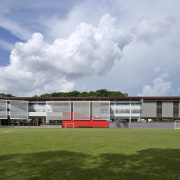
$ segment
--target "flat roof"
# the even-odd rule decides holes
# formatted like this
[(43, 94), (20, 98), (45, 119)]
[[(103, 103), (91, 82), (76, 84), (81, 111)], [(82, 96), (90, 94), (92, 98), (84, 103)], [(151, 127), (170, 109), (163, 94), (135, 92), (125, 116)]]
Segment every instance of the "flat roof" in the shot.
[(140, 99), (147, 100), (160, 100), (158, 101), (165, 100), (180, 100), (180, 97), (0, 97), (0, 99), (9, 100), (23, 100), (34, 101), (38, 101), (55, 100), (67, 100), (65, 101), (69, 100), (73, 101), (74, 100), (142, 100)]

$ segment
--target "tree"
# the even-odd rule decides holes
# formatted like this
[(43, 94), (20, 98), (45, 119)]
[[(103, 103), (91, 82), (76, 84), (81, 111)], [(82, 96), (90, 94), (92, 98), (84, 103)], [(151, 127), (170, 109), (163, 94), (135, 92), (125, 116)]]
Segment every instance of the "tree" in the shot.
[(99, 89), (101, 90), (96, 90), (96, 96), (99, 97), (109, 97), (110, 93), (110, 92), (105, 89)]
[(106, 89), (99, 89), (99, 90), (87, 92), (86, 91), (80, 92), (76, 90), (69, 92), (54, 92), (50, 94), (43, 94), (39, 96), (41, 97), (127, 97), (128, 95), (127, 93), (123, 93), (119, 91), (109, 91)]
[(5, 97), (15, 97), (15, 96), (10, 94), (0, 93), (0, 96)]
[(88, 94), (88, 97), (97, 97), (96, 92), (92, 91), (91, 90)]
[(85, 92), (81, 92), (78, 96), (79, 97), (89, 97), (89, 93), (84, 91)]
[(77, 96), (81, 93), (80, 92), (75, 90), (75, 91), (70, 92), (68, 93), (69, 97), (79, 97)]

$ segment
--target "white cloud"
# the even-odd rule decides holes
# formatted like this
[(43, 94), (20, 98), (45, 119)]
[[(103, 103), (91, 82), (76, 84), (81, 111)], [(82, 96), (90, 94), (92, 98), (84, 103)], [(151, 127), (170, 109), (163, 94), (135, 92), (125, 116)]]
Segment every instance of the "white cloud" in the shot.
[(115, 19), (107, 14), (102, 17), (97, 27), (90, 24), (81, 23), (71, 35), (66, 39), (56, 39), (52, 44), (46, 43), (41, 33), (34, 33), (31, 39), (24, 43), (21, 42), (17, 43), (11, 53), (10, 60), (10, 65), (5, 67), (0, 68), (0, 91), (5, 92), (10, 92), (17, 95), (36, 94), (55, 91), (70, 91), (74, 86), (73, 80), (77, 78), (89, 75), (100, 75), (109, 71), (116, 61), (120, 60), (123, 48), (129, 43), (131, 42), (131, 34), (123, 31), (117, 27)]
[(76, 1), (72, 7), (68, 7), (69, 11), (67, 12), (62, 16), (60, 13), (56, 12), (51, 15), (47, 17), (41, 16), (39, 20), (39, 24), (47, 31), (43, 31), (46, 37), (47, 36), (51, 41), (53, 38), (62, 37), (67, 37), (74, 31), (76, 26), (82, 22), (85, 22), (89, 24), (93, 24), (93, 25), (97, 26), (99, 22), (99, 18), (108, 13), (115, 17), (119, 20), (119, 15), (123, 14), (122, 13), (121, 11), (122, 11), (120, 7), (118, 7), (119, 3), (119, 2), (116, 1), (102, 0), (97, 1), (93, 0), (78, 0), (80, 1)]
[(179, 33), (178, 36), (173, 39), (173, 46), (176, 48), (180, 48), (180, 42)]
[(150, 43), (155, 39), (158, 39), (168, 34), (170, 31), (172, 23), (174, 23), (174, 18), (172, 17), (168, 18), (165, 19), (167, 20), (160, 22), (154, 23), (150, 22), (150, 20), (146, 18), (147, 19), (143, 19), (135, 26), (137, 27), (133, 28), (132, 32), (135, 34), (137, 41), (141, 41), (145, 42)]
[[(163, 64), (166, 67), (171, 68), (171, 76), (175, 66), (179, 60), (179, 53), (174, 53), (170, 46), (170, 27), (172, 23), (167, 20), (161, 20), (166, 17), (175, 16), (178, 21), (179, 14), (178, 1), (176, 0), (166, 1), (160, 0), (153, 2), (146, 0), (140, 3), (132, 0), (122, 1), (118, 1), (102, 0), (98, 1), (90, 0), (74, 2), (69, 0), (64, 3), (53, 3), (49, 0), (36, 3), (11, 0), (3, 0), (7, 5), (1, 8), (0, 17), (0, 26), (11, 32), (11, 33), (27, 42), (17, 44), (11, 54), (9, 66), (0, 69), (0, 91), (6, 92), (10, 92), (16, 95), (32, 95), (55, 91), (67, 91), (76, 88), (75, 82), (79, 81), (79, 85), (85, 86), (87, 90), (99, 88), (117, 88), (133, 95), (138, 93), (142, 83), (147, 85), (146, 80), (152, 77), (152, 69)], [(115, 63), (114, 70), (110, 78), (110, 73), (97, 78), (97, 75), (104, 74), (112, 68)], [(116, 17), (117, 21), (110, 16), (106, 15), (99, 21), (100, 17), (107, 12)], [(128, 45), (123, 54), (123, 61), (116, 63), (121, 57), (123, 48)], [(31, 39), (32, 32), (41, 32), (41, 34), (34, 34)], [(80, 77), (89, 78), (90, 83)], [(173, 28), (178, 30), (178, 24)], [(77, 89), (81, 90), (81, 86), (77, 86)], [(137, 23), (138, 19), (143, 19)], [(143, 75), (146, 73), (147, 78)], [(135, 27), (132, 32), (132, 27)], [(180, 72), (177, 69), (176, 73)]]
[(31, 32), (22, 25), (17, 22), (14, 20), (9, 19), (3, 16), (0, 16), (0, 27), (5, 29), (7, 30), (20, 39), (25, 40), (29, 38), (30, 38), (31, 34)]
[[(153, 80), (151, 85), (144, 85), (142, 92), (143, 93), (139, 93), (138, 96), (167, 96), (171, 89), (172, 84), (171, 81), (166, 80), (169, 76), (170, 75), (166, 72), (163, 73), (159, 76), (157, 77)], [(155, 74), (157, 74), (159, 72), (160, 68), (158, 68), (155, 70)]]

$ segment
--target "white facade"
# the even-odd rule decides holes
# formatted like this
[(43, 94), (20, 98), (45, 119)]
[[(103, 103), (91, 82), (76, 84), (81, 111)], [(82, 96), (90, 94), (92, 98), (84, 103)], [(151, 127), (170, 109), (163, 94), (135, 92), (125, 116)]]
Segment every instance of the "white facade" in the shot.
[(141, 115), (141, 106), (142, 108), (140, 101), (113, 101), (115, 102), (111, 102), (111, 118), (118, 119), (129, 119), (130, 123), (132, 119), (138, 119), (136, 120), (140, 119)]
[[(75, 120), (90, 120), (90, 116), (91, 116), (96, 120), (100, 120), (99, 116), (100, 117), (105, 120), (115, 120), (117, 119), (122, 120), (124, 119), (129, 120), (130, 123), (133, 119), (138, 120), (139, 120), (141, 116), (142, 106), (140, 101), (28, 101), (23, 101), (11, 100), (9, 110), (10, 108), (10, 118), (13, 119), (25, 119), (38, 118), (42, 117), (48, 122), (51, 120), (70, 120), (70, 114), (72, 110), (73, 108), (73, 115)], [(90, 110), (90, 106), (92, 106), (92, 113)], [(68, 113), (68, 117), (66, 117), (66, 113)], [(22, 117), (22, 112), (25, 113)], [(80, 112), (81, 116), (79, 114)], [(63, 118), (65, 117), (66, 119)], [(72, 105), (72, 109), (71, 108)]]
[(142, 99), (130, 98), (119, 99), (117, 98), (99, 98), (94, 99), (84, 98), (84, 100), (77, 98), (65, 98), (61, 100), (55, 98), (49, 99), (44, 98), (39, 98), (36, 100), (31, 100), (16, 98), (16, 100), (8, 99), (0, 99), (0, 118), (3, 123), (6, 119), (9, 120), (18, 120), (22, 121), (26, 120), (33, 121), (37, 121), (45, 123), (54, 123), (55, 121), (59, 123), (63, 120), (71, 120), (71, 116), (76, 120), (90, 120), (91, 116), (95, 120), (108, 120), (106, 121), (115, 120), (125, 120), (129, 122), (138, 121), (142, 119), (149, 121), (156, 118), (158, 119), (163, 118), (179, 119), (180, 115), (180, 99), (174, 100), (170, 99), (166, 100), (159, 98), (155, 99), (147, 98)]

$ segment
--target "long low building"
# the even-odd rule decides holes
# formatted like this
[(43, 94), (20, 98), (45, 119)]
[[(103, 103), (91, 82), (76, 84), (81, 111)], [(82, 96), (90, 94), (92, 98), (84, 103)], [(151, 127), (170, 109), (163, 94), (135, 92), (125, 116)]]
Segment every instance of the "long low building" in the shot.
[(122, 120), (126, 121), (130, 123), (136, 121), (149, 121), (165, 119), (170, 120), (175, 120), (180, 118), (180, 97), (115, 97), (72, 97), (66, 98), (56, 97), (52, 98), (30, 97), (15, 97), (11, 98), (7, 97), (0, 97), (0, 125), (26, 125), (55, 124), (62, 123), (62, 127), (83, 127), (87, 126), (92, 127), (109, 127), (109, 122), (116, 120)]

